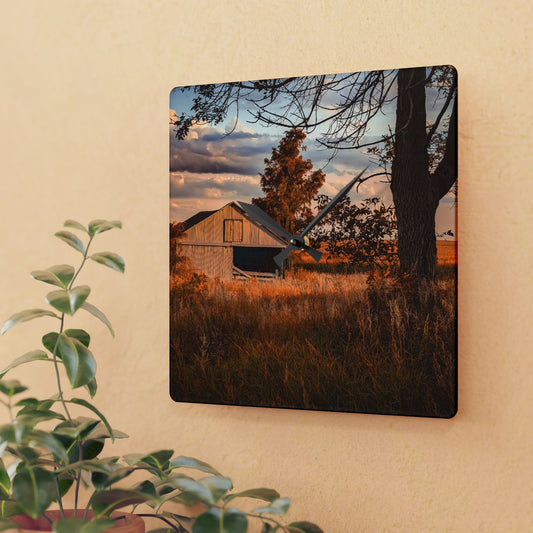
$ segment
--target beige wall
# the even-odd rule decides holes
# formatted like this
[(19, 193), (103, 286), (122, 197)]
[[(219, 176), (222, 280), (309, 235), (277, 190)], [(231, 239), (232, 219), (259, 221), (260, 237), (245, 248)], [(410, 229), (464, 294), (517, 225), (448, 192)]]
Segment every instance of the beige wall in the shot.
[[(0, 309), (1, 319), (22, 308), (38, 306), (47, 289), (28, 279), (29, 270), (75, 260), (76, 253), (51, 236), (65, 219), (120, 218), (126, 227), (120, 232), (103, 234), (100, 249), (116, 249), (128, 260), (125, 278), (91, 264), (86, 274), (94, 288), (93, 303), (103, 308), (118, 330), (115, 340), (90, 316), (84, 324), (93, 334), (95, 354), (99, 357), (100, 405), (118, 427), (134, 436), (116, 450), (135, 451), (166, 447), (210, 461), (234, 479), (239, 489), (262, 483), (293, 497), (292, 516), (320, 522), (328, 533), (377, 532), (532, 532), (532, 488), (533, 396), (531, 245), (532, 212), (531, 9), (529, 0), (495, 1), (253, 1), (13, 2), (2, 1), (0, 29), (0, 92), (2, 191), (0, 195), (1, 244)], [(168, 396), (167, 363), (168, 95), (173, 86), (205, 82), (439, 64), (453, 63), (460, 73), (459, 160), (460, 181), (459, 216), (460, 306), (459, 413), (453, 420), (440, 420), (174, 404)], [(31, 339), (43, 332), (44, 321), (13, 329), (0, 339), (0, 355), (3, 361), (37, 346)], [(18, 375), (48, 391), (45, 367), (38, 374)]]

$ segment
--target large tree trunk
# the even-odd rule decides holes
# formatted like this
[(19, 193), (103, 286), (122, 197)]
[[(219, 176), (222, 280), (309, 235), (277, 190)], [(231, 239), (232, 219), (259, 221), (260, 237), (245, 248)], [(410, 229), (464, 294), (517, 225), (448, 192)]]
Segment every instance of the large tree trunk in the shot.
[(425, 68), (398, 70), (398, 91), (394, 154), (392, 169), (391, 188), (396, 212), (398, 232), (398, 253), (401, 271), (419, 279), (436, 279), (436, 256), (435, 215), (439, 200), (430, 178), (426, 140), (425, 82), (426, 76)]

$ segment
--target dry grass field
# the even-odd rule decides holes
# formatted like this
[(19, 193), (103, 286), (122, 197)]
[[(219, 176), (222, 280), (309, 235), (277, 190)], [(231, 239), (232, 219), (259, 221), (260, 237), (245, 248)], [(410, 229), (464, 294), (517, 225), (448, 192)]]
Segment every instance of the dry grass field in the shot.
[(437, 240), (437, 256), (439, 265), (457, 265), (457, 245), (456, 241)]
[[(368, 282), (365, 274), (330, 274), (298, 270), (285, 279), (273, 282), (209, 280), (196, 274), (184, 286), (182, 273), (171, 278), (170, 343), (170, 376), (172, 397), (177, 401), (414, 415), (447, 417), (454, 414), (456, 402), (456, 309), (455, 276), (447, 275), (436, 284), (424, 284), (412, 289), (389, 280)], [(439, 264), (454, 267), (455, 242), (439, 244)]]

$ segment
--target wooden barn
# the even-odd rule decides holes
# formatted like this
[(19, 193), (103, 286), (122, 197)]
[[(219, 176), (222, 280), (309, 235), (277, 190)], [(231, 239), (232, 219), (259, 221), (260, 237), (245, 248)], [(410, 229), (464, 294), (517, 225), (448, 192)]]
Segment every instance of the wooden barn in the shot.
[(209, 276), (223, 279), (242, 278), (270, 278), (284, 275), (272, 258), (286, 247), (291, 236), (288, 232), (256, 205), (235, 201), (216, 211), (202, 211), (184, 221), (185, 235), (180, 244), (182, 253), (188, 257), (196, 268)]

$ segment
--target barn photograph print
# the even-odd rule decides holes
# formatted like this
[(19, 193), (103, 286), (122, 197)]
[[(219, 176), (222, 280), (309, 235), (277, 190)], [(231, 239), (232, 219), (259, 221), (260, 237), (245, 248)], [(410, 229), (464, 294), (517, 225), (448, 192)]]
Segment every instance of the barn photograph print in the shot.
[(170, 163), (169, 284), (170, 296), (170, 395), (174, 401), (448, 418), (457, 412), (457, 245), (456, 240), (457, 164), (457, 71), (450, 65), (175, 87), (170, 94), (169, 131)]

